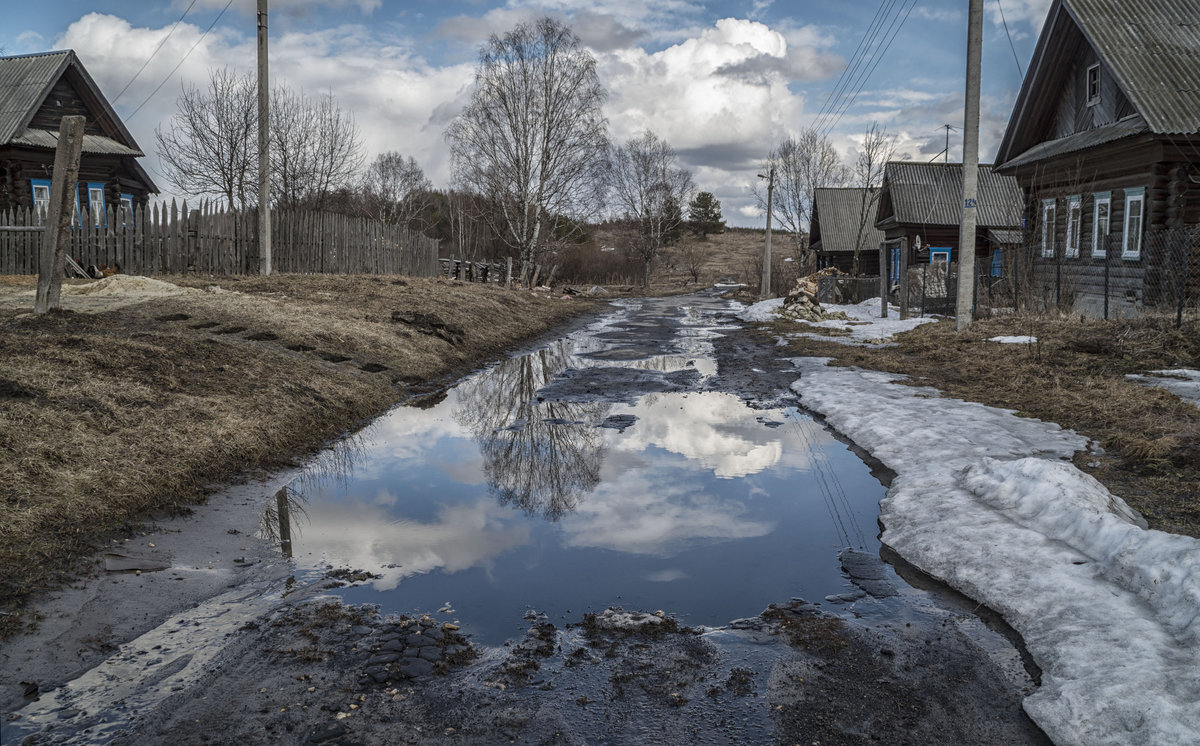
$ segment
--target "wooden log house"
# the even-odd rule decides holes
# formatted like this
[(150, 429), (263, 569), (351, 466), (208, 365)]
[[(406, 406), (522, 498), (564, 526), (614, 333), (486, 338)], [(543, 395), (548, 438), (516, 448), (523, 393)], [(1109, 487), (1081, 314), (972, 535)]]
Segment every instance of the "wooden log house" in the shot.
[(50, 183), (61, 117), (68, 115), (83, 115), (87, 119), (75, 197), (79, 220), (104, 221), (107, 209), (131, 214), (134, 206), (143, 206), (158, 189), (138, 161), (143, 152), (72, 50), (25, 55), (0, 57), (0, 211), (24, 208), (45, 209), (49, 201)]
[(1179, 257), (1165, 253), (1168, 232), (1200, 224), (1200, 22), (1200, 0), (1053, 0), (997, 155), (997, 171), (1017, 177), (1025, 194), (1026, 238), (1041, 284), (1066, 286), (1073, 310), (1097, 314), (1116, 299), (1132, 311), (1156, 303), (1167, 290), (1157, 281)]
[(816, 253), (819, 268), (834, 267), (849, 274), (853, 270), (855, 250), (859, 251), (859, 275), (879, 276), (879, 246), (883, 239), (883, 233), (874, 226), (874, 218), (878, 197), (878, 189), (869, 191), (860, 187), (844, 188), (819, 188), (814, 191), (813, 208), (810, 224), (810, 246)]

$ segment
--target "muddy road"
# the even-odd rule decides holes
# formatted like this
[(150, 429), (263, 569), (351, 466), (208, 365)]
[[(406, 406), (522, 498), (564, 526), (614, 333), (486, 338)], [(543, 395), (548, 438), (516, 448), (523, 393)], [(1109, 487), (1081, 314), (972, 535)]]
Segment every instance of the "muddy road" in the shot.
[(621, 302), (602, 318), (556, 342), (498, 364), (418, 406), (400, 407), (298, 470), (226, 491), (191, 517), (132, 534), (111, 552), (138, 569), (101, 574), (45, 604), (42, 632), (4, 645), (4, 743), (1005, 743), (1045, 743), (1019, 704), (1037, 680), (1001, 622), (893, 559), (877, 540), (877, 506), (890, 476), (797, 407), (788, 387), (798, 375), (771, 343), (745, 333), (726, 300), (709, 294)]

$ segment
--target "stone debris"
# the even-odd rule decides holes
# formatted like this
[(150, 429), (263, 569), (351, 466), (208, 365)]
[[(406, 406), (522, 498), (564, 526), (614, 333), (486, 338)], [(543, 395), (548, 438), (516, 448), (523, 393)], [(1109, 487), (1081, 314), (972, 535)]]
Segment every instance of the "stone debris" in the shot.
[(843, 272), (834, 267), (830, 267), (805, 277), (798, 278), (795, 285), (784, 300), (782, 308), (777, 313), (782, 317), (797, 320), (814, 322), (832, 319), (847, 319), (843, 312), (829, 312), (822, 307), (818, 299), (819, 279), (823, 277), (844, 276)]

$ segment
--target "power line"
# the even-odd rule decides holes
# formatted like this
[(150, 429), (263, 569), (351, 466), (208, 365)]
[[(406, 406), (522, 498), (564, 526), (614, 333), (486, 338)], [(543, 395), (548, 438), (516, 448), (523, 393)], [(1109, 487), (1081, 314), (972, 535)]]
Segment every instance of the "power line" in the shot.
[(1025, 75), (1017, 54), (1014, 43), (1005, 18), (1001, 0), (996, 0), (1000, 12), (1002, 23), (1006, 33), (1014, 59), (1021, 77), (1023, 79)]
[(215, 19), (183, 57), (159, 84), (133, 112), (126, 117), (127, 120), (135, 116), (158, 92), (162, 87), (174, 74), (199, 44), (208, 34), (213, 29), (224, 13), (232, 4), (233, 0), (228, 0), (227, 2)]
[(869, 49), (877, 33), (877, 27), (885, 13), (885, 9), (895, 4), (895, 0), (881, 0), (875, 15), (864, 33), (851, 57), (851, 63), (846, 66), (823, 103), (813, 123), (814, 128), (818, 127), (819, 123), (829, 110), (830, 103), (839, 95), (845, 83), (854, 76), (862, 60), (860, 54)]
[(114, 105), (145, 69), (149, 63), (159, 52), (178, 26), (184, 19), (195, 4), (196, 0), (192, 1), (184, 12), (171, 28), (167, 35), (160, 41), (151, 54), (139, 69), (120, 91), (113, 100), (112, 103)]
[(910, 4), (902, 19), (897, 15), (899, 22), (893, 30), (889, 27), (891, 34), (879, 54), (875, 56), (873, 65), (862, 77), (862, 81), (854, 93), (841, 108), (834, 119), (823, 129), (826, 135), (839, 123), (841, 118), (847, 112), (863, 89), (875, 70), (882, 61), (897, 35), (919, 0), (912, 0), (911, 6)]

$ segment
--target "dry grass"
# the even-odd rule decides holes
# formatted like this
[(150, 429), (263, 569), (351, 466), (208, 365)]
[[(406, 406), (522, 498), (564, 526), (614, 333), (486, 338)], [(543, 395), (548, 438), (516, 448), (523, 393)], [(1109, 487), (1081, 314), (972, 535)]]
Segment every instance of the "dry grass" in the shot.
[[(96, 314), (56, 313), (43, 317), (0, 312), (0, 453), (0, 611), (17, 611), (37, 592), (58, 583), (79, 567), (105, 533), (155, 512), (175, 510), (202, 497), (206, 489), (252, 469), (273, 467), (313, 450), (409, 394), (430, 389), (429, 381), (461, 373), (591, 307), (585, 300), (564, 301), (525, 292), (410, 278), (279, 276), (265, 279), (223, 280), (218, 284), (240, 292), (196, 292)], [(433, 313), (462, 328), (463, 341), (456, 345), (391, 320), (392, 310)], [(13, 629), (16, 616), (0, 615), (0, 634)], [(165, 278), (184, 285), (211, 286), (213, 281)]]
[[(1080, 456), (1075, 462), (1144, 514), (1153, 528), (1200, 537), (1200, 410), (1165, 391), (1128, 382), (1124, 375), (1174, 367), (1200, 368), (1200, 330), (1195, 323), (1177, 331), (1168, 320), (1100, 321), (1075, 318), (1010, 317), (977, 321), (968, 333), (956, 334), (952, 320), (924, 325), (898, 338), (899, 347), (878, 349), (855, 348), (809, 339), (792, 340), (793, 352), (833, 356), (837, 363), (907, 374), (916, 384), (931, 385), (952, 396), (1014, 410), (1020, 414), (1058, 423), (1098, 441), (1106, 451), (1105, 457)], [(1039, 339), (1035, 345), (996, 344), (985, 340), (998, 335), (1030, 335)], [(779, 323), (778, 331), (794, 331), (794, 324)]]

